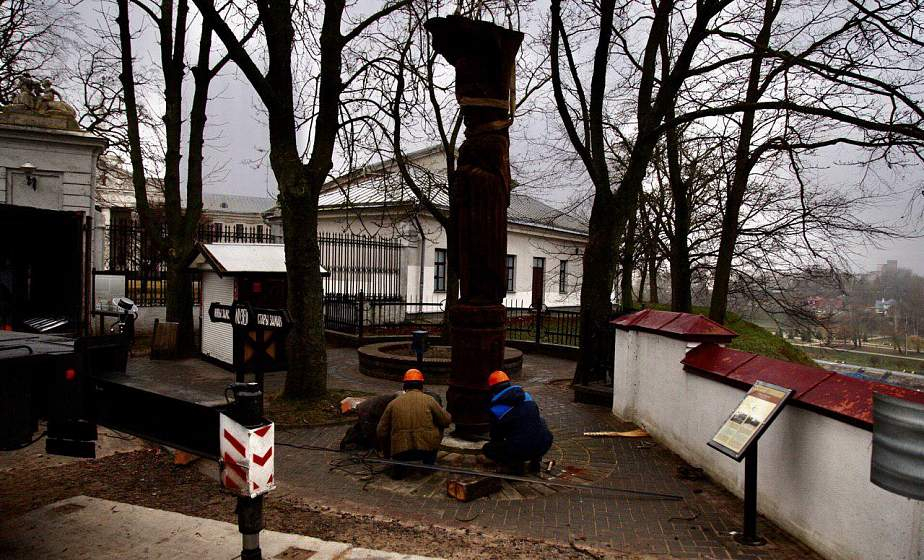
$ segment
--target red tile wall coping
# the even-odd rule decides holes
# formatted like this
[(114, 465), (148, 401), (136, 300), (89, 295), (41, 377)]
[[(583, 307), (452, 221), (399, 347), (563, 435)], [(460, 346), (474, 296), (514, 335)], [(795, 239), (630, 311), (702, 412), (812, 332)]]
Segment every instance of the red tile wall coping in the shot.
[(634, 330), (655, 333), (669, 337), (688, 341), (726, 343), (730, 342), (738, 334), (701, 315), (648, 309), (644, 309), (617, 319), (611, 322), (616, 328), (629, 331)]
[(726, 348), (710, 343), (705, 343), (688, 352), (682, 362), (686, 371), (745, 390), (758, 380), (793, 389), (792, 404), (868, 430), (872, 430), (872, 419), (873, 393), (881, 393), (919, 403), (924, 403), (924, 392), (907, 389), (877, 382), (856, 379), (827, 370), (764, 357), (746, 352)]

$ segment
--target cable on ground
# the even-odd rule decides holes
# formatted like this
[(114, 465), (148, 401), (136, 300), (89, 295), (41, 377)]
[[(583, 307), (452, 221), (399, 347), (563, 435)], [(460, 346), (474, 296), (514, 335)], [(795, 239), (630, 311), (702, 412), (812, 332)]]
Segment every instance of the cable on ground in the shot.
[[(360, 457), (353, 455), (342, 461), (333, 461), (331, 470), (340, 470), (352, 474), (357, 474), (346, 469), (351, 466), (368, 463), (393, 466), (403, 466), (415, 469), (443, 472), (469, 476), (486, 477), (556, 487), (580, 490), (595, 490), (619, 493), (645, 498), (672, 501), (684, 501), (684, 496), (656, 492), (642, 491), (618, 487), (613, 487), (584, 484), (576, 484), (533, 478), (524, 476), (485, 472), (459, 468), (391, 460), (371, 456), (371, 452), (366, 455)], [(288, 447), (303, 450), (333, 453), (346, 453), (338, 449), (306, 444), (296, 444), (276, 442), (277, 446)], [(363, 465), (364, 471), (369, 477), (366, 485), (371, 482), (373, 476), (383, 471), (375, 471), (370, 467)]]

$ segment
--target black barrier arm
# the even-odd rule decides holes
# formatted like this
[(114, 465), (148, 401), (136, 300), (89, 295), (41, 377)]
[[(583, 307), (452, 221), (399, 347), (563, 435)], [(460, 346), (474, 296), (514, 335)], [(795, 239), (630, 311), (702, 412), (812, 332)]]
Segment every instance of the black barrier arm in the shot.
[(116, 380), (96, 379), (93, 403), (98, 424), (151, 441), (217, 461), (219, 457), (219, 414), (226, 407), (212, 407), (171, 397), (124, 384)]

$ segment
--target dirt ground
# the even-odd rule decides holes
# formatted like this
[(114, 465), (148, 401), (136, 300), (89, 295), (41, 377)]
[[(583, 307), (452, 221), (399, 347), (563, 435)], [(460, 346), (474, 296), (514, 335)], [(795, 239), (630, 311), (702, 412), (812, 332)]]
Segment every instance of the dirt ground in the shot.
[[(6, 516), (16, 516), (50, 503), (76, 495), (85, 495), (234, 523), (234, 497), (220, 493), (216, 482), (202, 473), (194, 466), (175, 466), (172, 455), (158, 448), (149, 447), (93, 460), (77, 461), (48, 466), (29, 465), (0, 472), (0, 510)], [(508, 535), (410, 525), (390, 519), (337, 512), (335, 503), (329, 507), (313, 505), (292, 497), (271, 494), (266, 501), (265, 516), (267, 529), (350, 543), (358, 546), (454, 559), (541, 558), (585, 559), (590, 558), (647, 558), (618, 551), (593, 549), (579, 542), (559, 543), (513, 538)]]

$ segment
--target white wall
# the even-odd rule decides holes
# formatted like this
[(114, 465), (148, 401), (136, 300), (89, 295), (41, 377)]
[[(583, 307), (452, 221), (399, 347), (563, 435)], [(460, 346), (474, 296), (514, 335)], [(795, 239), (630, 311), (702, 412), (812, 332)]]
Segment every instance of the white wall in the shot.
[(103, 140), (83, 132), (38, 129), (27, 127), (0, 125), (0, 203), (19, 204), (11, 196), (14, 190), (20, 188), (26, 178), (20, 167), (27, 162), (35, 166), (34, 174), (38, 182), (38, 189), (54, 196), (41, 199), (49, 203), (38, 205), (53, 210), (80, 211), (89, 216), (94, 216), (96, 169), (97, 157), (105, 144)]
[[(758, 508), (768, 518), (827, 557), (839, 560), (918, 560), (922, 543), (921, 528), (922, 504), (882, 490), (869, 482), (872, 432), (790, 405), (785, 408), (759, 441)], [(684, 371), (680, 360), (694, 344), (645, 332), (616, 330), (613, 414), (639, 425), (688, 462), (704, 469), (712, 478), (740, 497), (744, 482), (743, 462), (739, 464), (706, 444), (744, 396), (743, 390)]]
[(229, 365), (233, 364), (233, 330), (232, 325), (225, 323), (213, 323), (208, 316), (208, 309), (212, 302), (217, 302), (227, 305), (233, 304), (234, 294), (234, 277), (219, 277), (217, 273), (207, 271), (202, 273), (201, 289), (202, 293), (202, 306), (200, 315), (201, 325), (201, 353)]
[[(508, 294), (504, 303), (509, 306), (529, 306), (532, 298), (532, 257), (544, 257), (546, 261), (545, 288), (545, 304), (550, 307), (578, 306), (580, 297), (579, 291), (582, 268), (581, 256), (585, 242), (580, 236), (512, 224), (508, 227), (507, 254), (516, 255), (515, 278), (515, 291)], [(425, 238), (422, 244), (416, 225), (400, 216), (392, 218), (377, 210), (359, 221), (353, 211), (350, 216), (332, 213), (322, 213), (319, 219), (318, 231), (326, 233), (339, 233), (350, 232), (363, 235), (378, 235), (388, 238), (399, 236), (407, 242), (407, 248), (402, 257), (402, 265), (406, 271), (405, 294), (409, 301), (440, 302), (446, 298), (446, 293), (434, 291), (435, 271), (435, 248), (445, 249), (447, 245), (444, 231), (435, 220), (427, 216), (419, 217)], [(568, 260), (566, 290), (564, 294), (559, 292), (559, 269), (561, 260)], [(420, 289), (420, 269), (421, 255), (423, 259), (423, 290)], [(274, 234), (279, 234), (278, 226), (274, 226)]]
[(99, 152), (99, 145), (70, 142), (70, 136), (59, 137), (58, 133), (12, 133), (8, 130), (0, 130), (0, 142), (2, 146), (0, 153), (0, 167), (4, 168), (3, 193), (0, 197), (0, 202), (17, 204), (16, 200), (11, 200), (11, 192), (19, 181), (24, 181), (24, 175), (20, 167), (28, 161), (37, 167), (33, 175), (37, 177), (39, 189), (54, 190), (59, 197), (57, 204), (46, 209), (73, 211), (82, 211), (90, 215), (95, 199), (93, 187), (96, 157)]

